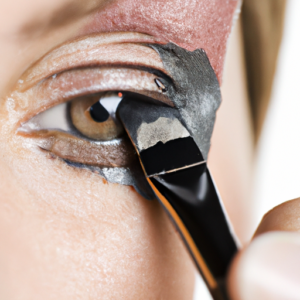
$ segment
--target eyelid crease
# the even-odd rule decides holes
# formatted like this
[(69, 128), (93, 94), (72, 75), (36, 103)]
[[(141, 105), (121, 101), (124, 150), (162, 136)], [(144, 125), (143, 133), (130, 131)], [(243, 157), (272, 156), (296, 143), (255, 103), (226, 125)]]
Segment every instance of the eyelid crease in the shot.
[(13, 96), (17, 101), (19, 109), (25, 112), (23, 118), (21, 118), (18, 124), (22, 124), (41, 112), (61, 103), (89, 94), (93, 94), (105, 91), (128, 91), (138, 93), (153, 98), (170, 106), (175, 106), (170, 100), (157, 86), (155, 82), (156, 75), (146, 71), (128, 68), (88, 68), (84, 69), (77, 69), (61, 73), (55, 77), (51, 77), (44, 80), (35, 85), (30, 89), (22, 93), (16, 91)]
[(53, 50), (38, 61), (23, 74), (16, 87), (19, 92), (24, 91), (43, 79), (58, 73), (68, 70), (81, 67), (108, 65), (127, 65), (145, 67), (156, 69), (170, 76), (164, 68), (162, 61), (156, 51), (142, 43), (158, 43), (157, 39), (146, 35), (134, 33), (107, 33), (105, 34), (99, 34), (86, 37), (65, 44)]

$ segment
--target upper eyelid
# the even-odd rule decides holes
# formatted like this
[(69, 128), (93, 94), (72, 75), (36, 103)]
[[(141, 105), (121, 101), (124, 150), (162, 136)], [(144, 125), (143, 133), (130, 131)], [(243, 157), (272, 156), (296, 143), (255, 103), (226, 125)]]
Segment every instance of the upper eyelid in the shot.
[(53, 50), (42, 58), (24, 73), (17, 84), (16, 90), (20, 92), (24, 92), (38, 82), (48, 77), (58, 73), (77, 68), (96, 66), (117, 65), (136, 67), (143, 67), (157, 70), (170, 76), (164, 68), (163, 64), (157, 52), (151, 48), (140, 42), (154, 42), (153, 37), (135, 33), (123, 33), (121, 41), (119, 37), (120, 33), (114, 34), (99, 34), (83, 38), (63, 45)]
[[(129, 68), (121, 68), (101, 67), (99, 68), (90, 68), (70, 70), (57, 75), (55, 78), (51, 77), (43, 80), (29, 89), (23, 92), (15, 92), (12, 96), (19, 103), (20, 107), (23, 112), (17, 126), (26, 122), (39, 113), (61, 103), (66, 102), (84, 95), (97, 93), (105, 91), (129, 91), (139, 93), (156, 99), (163, 102), (168, 105), (175, 106), (170, 100), (157, 86), (154, 80), (158, 76), (145, 70)], [(114, 79), (109, 87), (108, 85), (111, 77)]]

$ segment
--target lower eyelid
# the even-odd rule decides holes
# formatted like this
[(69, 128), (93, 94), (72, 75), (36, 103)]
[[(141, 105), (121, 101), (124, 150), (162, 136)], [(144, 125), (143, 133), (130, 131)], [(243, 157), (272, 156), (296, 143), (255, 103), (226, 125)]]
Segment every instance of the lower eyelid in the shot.
[(137, 159), (136, 154), (129, 140), (125, 139), (121, 139), (109, 142), (103, 142), (99, 143), (95, 142), (91, 142), (63, 132), (48, 130), (41, 130), (28, 133), (22, 132), (19, 134), (25, 137), (34, 139), (37, 146), (44, 150), (48, 151), (65, 160), (86, 165), (89, 165), (97, 167), (128, 167)]

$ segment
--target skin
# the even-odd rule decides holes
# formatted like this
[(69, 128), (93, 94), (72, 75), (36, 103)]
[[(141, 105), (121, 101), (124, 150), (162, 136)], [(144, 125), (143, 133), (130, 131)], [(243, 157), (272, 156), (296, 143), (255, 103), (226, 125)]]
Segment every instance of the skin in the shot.
[[(73, 56), (65, 56), (63, 49), (74, 49), (68, 42), (83, 39), (83, 45), (92, 33), (100, 37), (103, 32), (111, 31), (142, 32), (148, 35), (130, 37), (119, 34), (107, 42), (106, 52), (96, 45), (96, 60), (101, 60), (107, 52), (106, 60), (93, 62), (100, 66), (107, 60), (116, 58), (116, 63), (141, 65), (147, 63), (160, 70), (162, 65), (150, 48), (141, 47), (139, 43), (147, 41), (164, 43), (174, 41), (191, 50), (200, 47), (207, 48), (217, 74), (221, 78), (222, 68), (227, 40), (238, 1), (221, 2), (199, 1), (194, 3), (175, 0), (164, 2), (139, 1), (137, 6), (135, 1), (123, 1), (58, 1), (16, 0), (1, 5), (0, 99), (0, 188), (1, 192), (0, 211), (0, 279), (0, 299), (188, 299), (192, 299), (194, 286), (194, 267), (178, 235), (163, 210), (156, 201), (145, 201), (132, 187), (106, 183), (98, 174), (68, 166), (61, 160), (50, 154), (40, 150), (32, 139), (16, 133), (20, 125), (41, 111), (68, 99), (54, 98), (42, 89), (49, 81), (38, 81), (65, 69), (75, 68), (92, 57), (82, 45)], [(78, 75), (73, 81), (75, 87), (84, 82)], [(213, 30), (216, 38), (211, 41), (210, 34)], [(138, 8), (146, 13), (142, 15), (135, 12)], [(204, 36), (199, 43), (199, 32)], [(155, 13), (159, 7), (160, 17)], [(123, 46), (118, 48), (120, 41)], [(104, 41), (104, 37), (97, 40)]]
[[(120, 0), (104, 1), (56, 0), (52, 1), (32, 0), (15, 0), (0, 4), (0, 171), (0, 267), (0, 299), (192, 299), (194, 284), (194, 268), (177, 233), (157, 202), (147, 202), (130, 187), (105, 182), (100, 176), (87, 170), (73, 168), (51, 154), (41, 151), (31, 139), (16, 133), (18, 127), (37, 113), (63, 100), (46, 97), (46, 91), (37, 89), (39, 81), (65, 69), (75, 68), (78, 63), (86, 62), (92, 55), (85, 55), (87, 49), (76, 52), (73, 57), (62, 56), (53, 65), (53, 55), (64, 48), (71, 49), (70, 41), (87, 40), (91, 33), (104, 39), (101, 34), (108, 32), (136, 32), (148, 35), (130, 37), (119, 34), (114, 41), (109, 40), (106, 54), (115, 53), (116, 63), (138, 65), (151, 62), (158, 69), (162, 68), (162, 64), (153, 53), (143, 53), (141, 43), (150, 40), (159, 43), (174, 42), (189, 50), (204, 48), (218, 77), (221, 82), (227, 42), (235, 12), (239, 4), (237, 0), (221, 1), (202, 0), (197, 2), (176, 0), (162, 1), (130, 1)], [(231, 275), (231, 291), (237, 294), (238, 278)], [(237, 225), (239, 211), (231, 215), (234, 225)], [(138, 62), (129, 59), (132, 53), (137, 58)], [(101, 60), (102, 49), (95, 59)], [(95, 61), (100, 67), (106, 61)], [(119, 48), (115, 45), (122, 41), (123, 47)], [(224, 173), (219, 180), (228, 176)], [(225, 205), (232, 207), (225, 199)], [(231, 274), (236, 274), (234, 266)], [(223, 128), (227, 128), (225, 119)], [(241, 127), (246, 125), (241, 121)]]

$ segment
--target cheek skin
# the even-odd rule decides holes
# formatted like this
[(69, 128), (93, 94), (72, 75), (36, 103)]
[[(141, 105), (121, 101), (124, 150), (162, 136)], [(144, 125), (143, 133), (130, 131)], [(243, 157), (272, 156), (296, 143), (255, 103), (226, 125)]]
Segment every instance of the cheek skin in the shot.
[(71, 168), (60, 160), (44, 154), (31, 145), (26, 139), (16, 135), (4, 124), (9, 124), (9, 113), (0, 120), (0, 188), (1, 192), (0, 211), (0, 276), (1, 280), (0, 299), (88, 299), (192, 299), (194, 280), (194, 268), (178, 236), (164, 212), (156, 201), (146, 201), (129, 187), (105, 183), (101, 177), (88, 171)]

